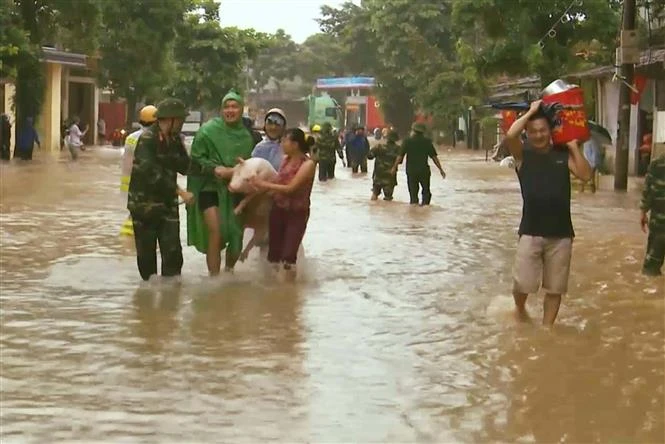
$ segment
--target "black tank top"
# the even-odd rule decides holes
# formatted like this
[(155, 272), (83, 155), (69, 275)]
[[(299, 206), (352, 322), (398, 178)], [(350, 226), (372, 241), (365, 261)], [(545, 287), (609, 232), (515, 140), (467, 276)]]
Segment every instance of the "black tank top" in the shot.
[(535, 150), (525, 143), (521, 165), (517, 171), (523, 199), (523, 206), (522, 217), (519, 229), (519, 235), (527, 235), (554, 238), (573, 238), (574, 234), (570, 209), (571, 191), (570, 174), (568, 164), (569, 154), (567, 148), (558, 149), (552, 148), (543, 152)]

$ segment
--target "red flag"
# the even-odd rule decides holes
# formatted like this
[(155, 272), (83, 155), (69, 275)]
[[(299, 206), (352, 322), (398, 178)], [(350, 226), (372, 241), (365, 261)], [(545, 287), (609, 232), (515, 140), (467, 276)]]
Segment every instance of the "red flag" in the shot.
[(501, 128), (504, 133), (507, 133), (512, 124), (516, 121), (517, 117), (517, 113), (515, 111), (509, 110), (501, 110), (502, 119)]
[(646, 86), (647, 82), (647, 78), (637, 74), (634, 78), (633, 87), (639, 91), (637, 93), (631, 90), (631, 104), (636, 105), (639, 103), (640, 97), (644, 90)]

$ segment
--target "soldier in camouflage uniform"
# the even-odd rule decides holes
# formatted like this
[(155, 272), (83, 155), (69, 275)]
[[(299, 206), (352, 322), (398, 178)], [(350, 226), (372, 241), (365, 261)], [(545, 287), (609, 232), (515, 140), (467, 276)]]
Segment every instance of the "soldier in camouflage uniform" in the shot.
[(135, 151), (129, 187), (127, 207), (133, 220), (138, 269), (143, 280), (147, 281), (152, 274), (157, 274), (157, 262), (156, 249), (158, 241), (162, 259), (162, 276), (173, 276), (180, 275), (183, 263), (178, 208), (178, 194), (186, 201), (191, 200), (191, 194), (179, 189), (177, 185), (177, 173), (186, 174), (190, 166), (190, 160), (179, 133), (187, 114), (184, 104), (177, 99), (166, 99), (157, 105), (157, 122), (146, 129), (140, 136)]
[(648, 225), (648, 236), (647, 249), (642, 271), (644, 275), (656, 276), (661, 275), (661, 269), (665, 261), (665, 154), (650, 164), (645, 180), (645, 185), (641, 202), (641, 222), (642, 228), (646, 233)]
[(386, 143), (377, 145), (371, 149), (368, 155), (368, 159), (374, 159), (373, 180), (372, 195), (371, 200), (377, 200), (383, 190), (384, 200), (389, 201), (393, 200), (393, 194), (394, 188), (397, 184), (396, 175), (392, 168), (400, 154), (400, 148), (397, 144), (398, 136), (397, 132), (393, 131), (389, 131), (386, 137)]
[(319, 176), (319, 181), (323, 182), (335, 178), (336, 153), (342, 160), (343, 158), (341, 147), (337, 138), (332, 132), (332, 125), (329, 123), (324, 123), (321, 128), (320, 135), (316, 141), (314, 148), (318, 156)]

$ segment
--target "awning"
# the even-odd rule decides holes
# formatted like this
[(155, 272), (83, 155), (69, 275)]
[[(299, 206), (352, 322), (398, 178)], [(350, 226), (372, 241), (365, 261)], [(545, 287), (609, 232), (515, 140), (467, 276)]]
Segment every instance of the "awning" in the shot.
[(42, 47), (42, 52), (40, 60), (49, 63), (54, 63), (69, 66), (85, 68), (87, 66), (86, 62), (87, 58), (86, 55), (57, 50), (55, 48), (47, 47)]

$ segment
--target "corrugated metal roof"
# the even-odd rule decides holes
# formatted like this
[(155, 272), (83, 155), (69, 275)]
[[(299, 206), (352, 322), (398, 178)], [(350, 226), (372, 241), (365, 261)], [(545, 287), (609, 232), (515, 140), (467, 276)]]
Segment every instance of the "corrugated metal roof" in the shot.
[(615, 67), (611, 66), (602, 66), (575, 73), (568, 74), (562, 77), (567, 78), (577, 78), (581, 79), (586, 78), (593, 78), (609, 76), (613, 75), (615, 71)]
[(86, 67), (86, 55), (57, 50), (50, 47), (42, 47), (42, 53), (41, 60), (47, 62), (54, 63), (58, 63), (63, 65), (79, 67)]
[(661, 48), (659, 49), (653, 49), (642, 52), (639, 65), (638, 66), (651, 64), (652, 63), (659, 63), (657, 62), (665, 63), (665, 48)]
[[(579, 72), (566, 75), (563, 78), (593, 78), (610, 76), (614, 74), (616, 69), (614, 66), (609, 65), (607, 66), (602, 66)], [(636, 68), (644, 67), (656, 63), (665, 63), (665, 48), (660, 48), (658, 49), (653, 49), (644, 51), (641, 53), (640, 62), (636, 64)]]
[(541, 88), (541, 81), (539, 76), (531, 76), (529, 77), (517, 78), (517, 79), (505, 81), (500, 83), (497, 83), (491, 86), (492, 90), (497, 92), (507, 89), (520, 87), (527, 88)]
[[(506, 80), (495, 84), (490, 87), (491, 93), (488, 98), (490, 101), (503, 100), (510, 97), (523, 95), (531, 91), (540, 91), (542, 87), (539, 76), (529, 76), (510, 80)], [(580, 72), (563, 75), (562, 79), (575, 79), (594, 78), (612, 76), (615, 72), (615, 66), (608, 65), (593, 68)], [(644, 67), (654, 63), (665, 63), (665, 48), (646, 50), (641, 53), (640, 63), (636, 65), (637, 68)]]

